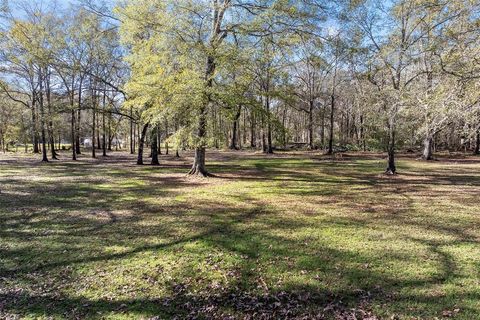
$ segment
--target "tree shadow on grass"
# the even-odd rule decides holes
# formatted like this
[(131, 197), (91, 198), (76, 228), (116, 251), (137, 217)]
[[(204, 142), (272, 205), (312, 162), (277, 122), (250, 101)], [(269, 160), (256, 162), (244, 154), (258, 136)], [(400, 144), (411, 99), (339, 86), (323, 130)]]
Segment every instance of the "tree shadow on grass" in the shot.
[[(158, 171), (134, 167), (126, 169), (116, 166), (90, 168), (58, 165), (44, 175), (55, 175), (61, 180), (55, 185), (46, 185), (44, 179), (29, 181), (15, 176), (2, 180), (13, 193), (1, 195), (0, 248), (0, 315), (29, 315), (35, 317), (82, 318), (101, 318), (108, 314), (134, 317), (223, 318), (230, 316), (236, 318), (344, 318), (356, 314), (358, 319), (383, 309), (381, 316), (393, 315), (431, 317), (439, 316), (445, 308), (453, 308), (464, 299), (479, 300), (478, 290), (457, 288), (448, 294), (432, 295), (436, 288), (448, 282), (456, 286), (461, 279), (458, 260), (444, 248), (478, 244), (476, 235), (463, 228), (437, 221), (414, 220), (406, 214), (416, 209), (411, 193), (424, 192), (429, 187), (412, 183), (405, 188), (402, 181), (384, 179), (371, 174), (376, 164), (363, 164), (359, 167), (343, 164), (332, 169), (326, 164), (319, 168), (316, 163), (303, 163), (297, 159), (278, 167), (278, 160), (258, 166), (252, 178), (251, 167), (238, 167), (249, 172), (238, 180), (281, 183), (282, 194), (302, 197), (304, 202), (313, 201), (308, 197), (325, 196), (325, 203), (361, 212), (354, 201), (377, 194), (375, 207), (365, 208), (384, 215), (340, 216), (333, 214), (318, 223), (300, 215), (288, 215), (273, 203), (253, 194), (236, 194), (217, 199), (173, 200), (193, 189), (209, 185), (175, 176), (157, 176)], [(437, 240), (406, 234), (401, 230), (390, 233), (391, 240), (424, 249), (423, 253), (378, 248), (356, 251), (331, 241), (328, 231), (358, 232), (368, 230), (392, 231), (395, 225), (449, 237)], [(125, 268), (138, 282), (132, 283), (134, 294), (128, 295), (114, 285), (94, 290), (97, 297), (85, 294), (80, 288), (92, 286), (88, 277), (98, 277), (97, 270), (115, 270)], [(423, 259), (418, 255), (424, 255), (435, 271), (427, 274), (396, 275), (396, 270), (380, 269), (379, 264), (414, 265)], [(400, 207), (388, 211), (389, 197), (379, 198), (393, 191), (398, 192)], [(472, 303), (461, 305), (461, 314), (467, 319), (477, 314)], [(178, 259), (169, 271), (158, 271), (155, 263), (162, 264), (165, 259)], [(82, 172), (74, 181), (60, 179), (73, 173)], [(359, 194), (349, 195), (351, 186), (361, 189)], [(361, 239), (365, 246), (382, 240)], [(278, 190), (267, 190), (261, 195), (274, 195)], [(212, 168), (217, 171), (226, 169), (227, 164)], [(108, 285), (116, 275), (110, 275), (105, 281)], [(167, 273), (171, 280), (162, 279), (162, 273)]]

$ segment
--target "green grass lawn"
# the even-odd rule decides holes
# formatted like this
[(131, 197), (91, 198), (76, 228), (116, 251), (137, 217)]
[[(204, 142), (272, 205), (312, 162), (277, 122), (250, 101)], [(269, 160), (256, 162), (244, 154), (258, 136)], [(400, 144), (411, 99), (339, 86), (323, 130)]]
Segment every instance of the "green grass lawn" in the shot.
[(398, 160), (399, 176), (384, 177), (385, 160), (373, 155), (346, 156), (333, 160), (315, 153), (294, 153), (271, 156), (249, 153), (210, 152), (209, 169), (219, 177), (211, 179), (187, 178), (185, 174), (191, 159), (161, 156), (161, 167), (135, 166), (133, 156), (118, 153), (102, 160), (81, 159), (75, 163), (65, 160), (44, 164), (24, 156), (0, 155), (0, 318), (106, 319), (225, 318), (267, 319), (272, 318), (369, 319), (431, 319), (449, 317), (456, 319), (480, 319), (480, 159), (441, 160), (428, 163), (404, 157)]

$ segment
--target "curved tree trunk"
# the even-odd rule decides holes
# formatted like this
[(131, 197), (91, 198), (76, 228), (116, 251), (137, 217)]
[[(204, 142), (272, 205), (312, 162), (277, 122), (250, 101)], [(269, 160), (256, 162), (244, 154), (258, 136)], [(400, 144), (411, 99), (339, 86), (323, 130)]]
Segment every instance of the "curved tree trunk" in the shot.
[(149, 123), (148, 123), (144, 125), (143, 129), (139, 138), (138, 151), (137, 161), (137, 165), (143, 165), (143, 152), (145, 139), (146, 135), (149, 125)]

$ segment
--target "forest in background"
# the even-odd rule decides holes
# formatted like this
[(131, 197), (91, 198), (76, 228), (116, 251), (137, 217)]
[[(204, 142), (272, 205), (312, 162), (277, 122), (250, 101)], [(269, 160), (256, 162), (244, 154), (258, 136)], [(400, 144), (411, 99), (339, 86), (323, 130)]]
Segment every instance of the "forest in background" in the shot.
[(88, 0), (68, 4), (50, 1), (4, 1), (0, 9), (0, 141), (3, 152), (11, 151), (43, 153), (43, 161), (57, 158), (58, 150), (69, 150), (74, 161), (79, 153), (107, 156), (110, 150), (126, 149), (138, 155), (138, 164), (144, 164), (144, 150), (149, 149), (152, 164), (158, 164), (158, 153), (195, 150), (195, 158), (190, 174), (208, 176), (206, 148), (258, 149), (271, 154), (277, 149), (303, 148), (324, 150), (328, 154), (345, 151), (385, 151), (388, 155), (387, 173), (396, 173), (395, 151), (418, 152), (426, 160), (432, 160), (434, 151), (480, 152), (480, 3), (470, 0), (399, 0), (383, 2), (374, 1), (268, 0), (245, 1), (229, 0), (127, 0), (114, 3)]

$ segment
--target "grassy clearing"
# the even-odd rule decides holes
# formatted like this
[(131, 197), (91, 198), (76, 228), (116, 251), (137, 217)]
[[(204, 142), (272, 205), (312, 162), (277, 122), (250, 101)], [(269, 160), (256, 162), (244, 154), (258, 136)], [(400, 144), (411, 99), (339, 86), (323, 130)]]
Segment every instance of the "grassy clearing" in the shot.
[(173, 318), (224, 318), (229, 315), (235, 318), (344, 318), (348, 316), (404, 319), (453, 317), (457, 319), (480, 319), (480, 162), (475, 159), (445, 160), (428, 163), (402, 158), (399, 162), (400, 175), (392, 178), (381, 175), (385, 161), (372, 155), (347, 157), (334, 161), (314, 153), (280, 154), (269, 158), (254, 153), (211, 153), (210, 169), (220, 177), (206, 180), (188, 178), (184, 175), (190, 159), (162, 158), (162, 167), (134, 166), (130, 156), (118, 154), (101, 161), (82, 159), (76, 163), (66, 161), (44, 164), (21, 157), (0, 156), (0, 318), (93, 318), (104, 319)]

